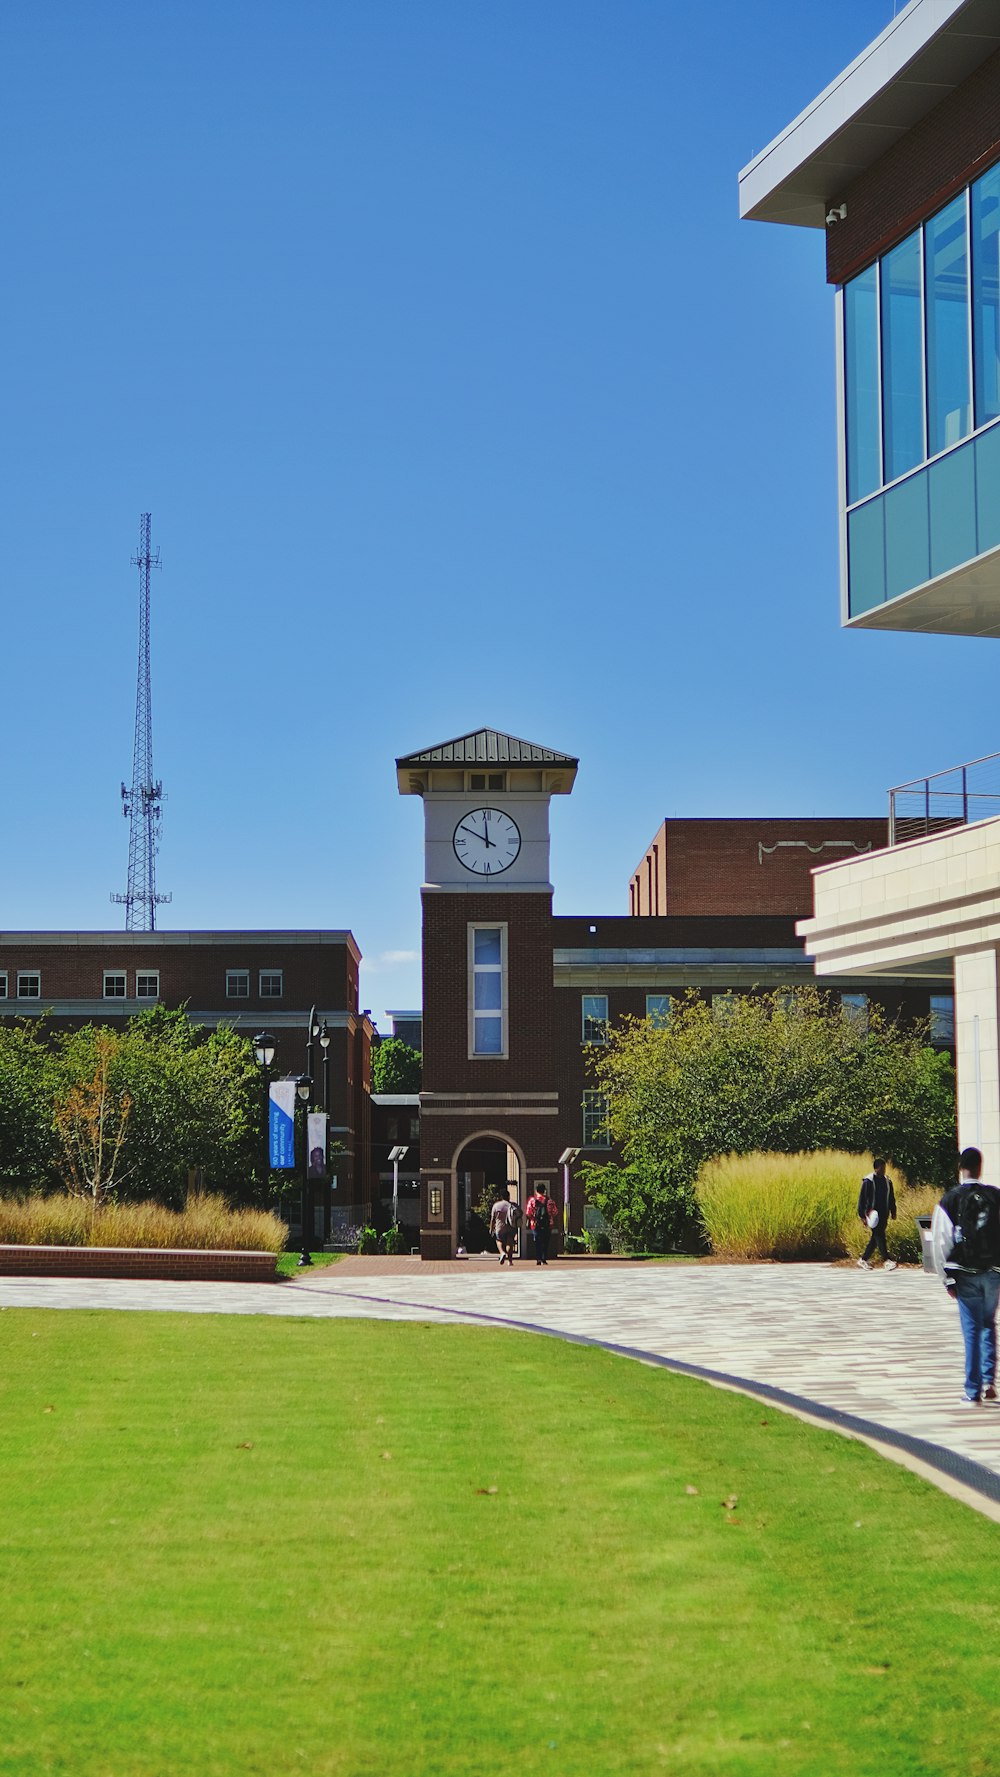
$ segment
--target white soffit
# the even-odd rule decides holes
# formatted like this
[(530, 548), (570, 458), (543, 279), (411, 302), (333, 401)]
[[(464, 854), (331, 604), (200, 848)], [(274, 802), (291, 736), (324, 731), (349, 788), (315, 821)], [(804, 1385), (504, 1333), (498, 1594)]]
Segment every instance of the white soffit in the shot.
[(1000, 636), (1000, 552), (998, 548), (848, 621), (846, 627), (974, 636), (983, 638)]
[(975, 71), (1000, 45), (1000, 8), (995, 0), (911, 0), (878, 37), (803, 112), (739, 173), (740, 217), (823, 229), (827, 210), (849, 184)]

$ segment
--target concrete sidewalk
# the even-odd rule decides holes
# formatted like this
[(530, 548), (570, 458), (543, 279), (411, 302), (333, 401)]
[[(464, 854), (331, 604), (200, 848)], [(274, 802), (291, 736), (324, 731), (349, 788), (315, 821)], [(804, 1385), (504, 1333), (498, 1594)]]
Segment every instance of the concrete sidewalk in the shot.
[(889, 1453), (1000, 1516), (1000, 1408), (960, 1409), (963, 1364), (957, 1312), (936, 1280), (919, 1271), (863, 1272), (834, 1266), (554, 1265), (543, 1271), (526, 1262), (510, 1271), (489, 1260), (434, 1266), (411, 1260), (370, 1259), (317, 1269), (287, 1284), (265, 1285), (42, 1279), (0, 1279), (0, 1309), (28, 1306), (335, 1317), (371, 1317), (518, 1328), (592, 1342), (754, 1392), (796, 1411), (888, 1447)]

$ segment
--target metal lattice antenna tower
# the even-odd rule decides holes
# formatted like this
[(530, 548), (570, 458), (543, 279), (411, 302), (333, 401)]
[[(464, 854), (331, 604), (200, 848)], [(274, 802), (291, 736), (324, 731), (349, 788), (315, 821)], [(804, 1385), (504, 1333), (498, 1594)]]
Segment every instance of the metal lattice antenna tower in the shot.
[(126, 930), (149, 931), (155, 930), (157, 905), (170, 901), (170, 896), (155, 893), (155, 862), (161, 817), (162, 782), (153, 779), (150, 658), (150, 569), (160, 566), (159, 550), (153, 556), (150, 543), (151, 513), (141, 514), (138, 554), (130, 559), (139, 571), (140, 588), (138, 669), (132, 785), (121, 784), (123, 814), (130, 822), (128, 878), (126, 894), (112, 894), (112, 901), (126, 906)]

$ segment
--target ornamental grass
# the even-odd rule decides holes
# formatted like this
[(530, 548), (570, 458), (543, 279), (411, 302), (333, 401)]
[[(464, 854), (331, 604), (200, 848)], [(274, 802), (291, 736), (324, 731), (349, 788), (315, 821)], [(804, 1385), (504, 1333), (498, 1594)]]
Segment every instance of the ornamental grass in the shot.
[(282, 1252), (287, 1238), (287, 1226), (268, 1211), (230, 1208), (223, 1197), (216, 1195), (192, 1197), (181, 1212), (156, 1203), (105, 1203), (97, 1207), (88, 1199), (65, 1194), (48, 1196), (0, 1197), (0, 1244), (97, 1247), (143, 1249), (183, 1249)]
[[(698, 1207), (712, 1253), (725, 1259), (794, 1261), (858, 1257), (867, 1243), (868, 1231), (856, 1217), (861, 1178), (873, 1167), (871, 1155), (822, 1150), (795, 1154), (761, 1153), (722, 1156), (704, 1165), (695, 1184)], [(932, 1211), (939, 1194), (931, 1187), (909, 1189), (894, 1179), (898, 1216), (889, 1225), (887, 1240), (890, 1255), (900, 1262), (920, 1262), (921, 1245), (915, 1216)]]

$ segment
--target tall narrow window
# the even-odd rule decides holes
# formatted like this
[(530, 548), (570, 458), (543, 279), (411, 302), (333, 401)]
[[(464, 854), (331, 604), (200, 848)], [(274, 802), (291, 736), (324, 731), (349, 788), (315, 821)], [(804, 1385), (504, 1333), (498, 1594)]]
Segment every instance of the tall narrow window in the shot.
[(667, 994), (650, 994), (645, 995), (646, 1017), (653, 1025), (661, 1027), (669, 1023), (671, 1012), (671, 996)]
[(929, 1000), (930, 1022), (930, 1037), (932, 1043), (949, 1046), (955, 1043), (954, 995), (931, 995)]
[(884, 466), (884, 479), (890, 482), (924, 459), (924, 409), (920, 231), (916, 232), (885, 256), (882, 262), (882, 298), (881, 302)]
[(1000, 416), (1000, 170), (1000, 166), (993, 168), (971, 187), (974, 375), (975, 387), (975, 424), (982, 425)]
[(584, 1044), (603, 1045), (607, 1044), (608, 1016), (608, 999), (606, 995), (591, 995), (583, 994), (582, 999), (582, 1035), (581, 1039)]
[(600, 1091), (587, 1089), (583, 1092), (582, 1103), (582, 1146), (592, 1148), (606, 1148), (610, 1146), (610, 1136), (606, 1124), (609, 1106), (607, 1096)]
[(872, 266), (848, 283), (844, 290), (844, 346), (847, 478), (848, 504), (876, 490), (881, 480), (877, 268)]
[(0, 998), (8, 998), (8, 974), (5, 970), (0, 972)]
[(470, 1051), (473, 1056), (502, 1057), (506, 1054), (506, 928), (502, 926), (470, 926), (469, 931), (470, 988)]
[(966, 234), (966, 198), (964, 192), (926, 224), (926, 300), (928, 405), (928, 454), (933, 455), (960, 441), (970, 431), (969, 343), (968, 322), (968, 258)]

